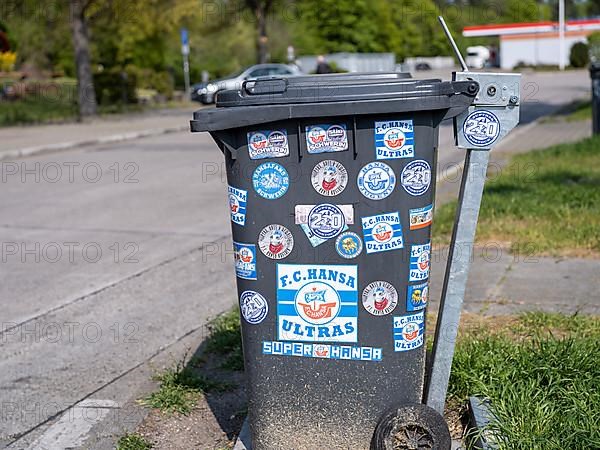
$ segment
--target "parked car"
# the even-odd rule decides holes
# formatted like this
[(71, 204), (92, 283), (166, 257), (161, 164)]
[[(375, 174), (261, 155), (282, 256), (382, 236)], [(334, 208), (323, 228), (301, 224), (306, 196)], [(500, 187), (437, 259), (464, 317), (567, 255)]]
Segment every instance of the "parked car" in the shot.
[(272, 76), (285, 77), (302, 75), (302, 72), (296, 66), (283, 64), (258, 64), (250, 67), (225, 78), (213, 80), (206, 83), (202, 83), (194, 84), (191, 89), (191, 99), (205, 104), (215, 103), (216, 93), (222, 90), (240, 89), (243, 82), (261, 77), (267, 77)]

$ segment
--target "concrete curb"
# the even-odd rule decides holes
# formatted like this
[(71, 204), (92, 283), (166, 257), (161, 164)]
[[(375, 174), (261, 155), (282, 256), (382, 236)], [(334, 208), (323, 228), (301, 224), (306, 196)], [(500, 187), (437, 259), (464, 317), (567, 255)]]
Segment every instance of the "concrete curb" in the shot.
[(179, 126), (156, 129), (149, 129), (133, 132), (117, 134), (93, 139), (77, 141), (69, 141), (60, 143), (37, 146), (12, 149), (4, 151), (0, 151), (0, 160), (15, 159), (31, 156), (49, 153), (53, 153), (71, 149), (95, 145), (107, 144), (166, 134), (189, 130), (189, 124)]

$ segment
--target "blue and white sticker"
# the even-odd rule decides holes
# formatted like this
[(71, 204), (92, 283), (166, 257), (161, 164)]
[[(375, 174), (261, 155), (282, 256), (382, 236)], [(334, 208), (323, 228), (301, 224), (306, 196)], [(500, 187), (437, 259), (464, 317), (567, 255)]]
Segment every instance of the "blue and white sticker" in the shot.
[(278, 340), (287, 341), (331, 342), (358, 342), (358, 318), (357, 265), (323, 265), (277, 264), (277, 290)]
[(337, 253), (344, 258), (349, 259), (354, 258), (360, 254), (363, 248), (363, 244), (361, 239), (357, 233), (351, 232), (343, 232), (337, 237), (335, 245)]
[(496, 115), (490, 111), (484, 110), (476, 110), (467, 116), (463, 125), (463, 134), (468, 142), (475, 147), (488, 147), (498, 139), (501, 129), (500, 121)]
[(312, 154), (316, 154), (328, 152), (336, 152), (348, 150), (348, 141), (346, 128), (346, 124), (320, 124), (320, 125), (306, 126), (306, 140), (308, 153)]
[(244, 226), (246, 217), (247, 194), (246, 190), (239, 189), (232, 186), (228, 186), (228, 192), (229, 204), (231, 216), (231, 221), (239, 225)]
[(240, 243), (233, 241), (234, 251), (234, 255), (236, 275), (239, 278), (251, 280), (257, 280), (256, 261), (256, 246), (253, 244)]
[(430, 267), (431, 249), (431, 245), (429, 242), (425, 244), (415, 245), (411, 245), (410, 264), (409, 281), (421, 281), (429, 279)]
[(365, 217), (361, 218), (363, 232), (364, 242), (367, 254), (393, 250), (404, 248), (403, 237), (400, 219), (398, 212), (391, 212), (378, 215)]
[(393, 192), (396, 182), (396, 177), (391, 167), (383, 162), (376, 161), (366, 164), (360, 171), (357, 178), (357, 184), (360, 191), (365, 197), (374, 200), (378, 200), (386, 198)]
[(257, 159), (285, 157), (289, 155), (289, 148), (287, 134), (286, 130), (275, 130), (271, 131), (255, 131), (247, 133), (248, 149), (250, 159), (256, 160)]
[(375, 133), (376, 160), (389, 159), (393, 159), (410, 158), (414, 157), (414, 137), (413, 120), (394, 120), (392, 121), (376, 121), (374, 129)]
[(382, 360), (382, 348), (362, 347), (346, 345), (319, 344), (311, 343), (272, 341), (262, 341), (262, 353), (266, 355), (289, 356), (327, 359), (342, 360), (365, 361), (372, 361), (376, 362)]
[(428, 162), (424, 160), (415, 160), (406, 165), (401, 174), (401, 183), (406, 192), (414, 196), (418, 196), (424, 194), (429, 188), (431, 181), (431, 169)]
[(336, 205), (330, 204), (318, 204), (308, 213), (308, 228), (318, 237), (325, 239), (329, 239), (337, 236), (344, 228), (346, 224), (344, 212)]
[(424, 228), (431, 225), (433, 216), (433, 204), (431, 204), (421, 208), (409, 209), (409, 226), (410, 230), (414, 230)]
[(417, 311), (423, 309), (427, 306), (428, 300), (428, 295), (429, 291), (428, 282), (412, 285), (408, 285), (406, 303), (407, 311)]
[(268, 313), (268, 301), (259, 293), (251, 290), (242, 292), (240, 299), (240, 308), (242, 316), (249, 324), (259, 324), (265, 319)]
[(415, 314), (404, 316), (397, 316), (393, 317), (393, 327), (394, 351), (397, 352), (409, 351), (422, 346), (424, 342), (424, 312), (422, 311)]
[(271, 200), (277, 199), (283, 196), (287, 191), (289, 187), (289, 175), (285, 168), (280, 164), (272, 162), (267, 162), (258, 166), (254, 171), (252, 180), (255, 191), (263, 198)]

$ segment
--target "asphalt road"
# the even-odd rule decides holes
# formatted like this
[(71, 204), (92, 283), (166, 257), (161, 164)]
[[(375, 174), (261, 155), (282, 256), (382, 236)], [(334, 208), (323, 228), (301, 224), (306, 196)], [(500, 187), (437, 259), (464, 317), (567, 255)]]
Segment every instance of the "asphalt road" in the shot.
[[(182, 343), (192, 335), (201, 336), (207, 320), (232, 305), (235, 295), (225, 179), (221, 170), (223, 157), (206, 134), (178, 133), (111, 145), (92, 147), (2, 163), (2, 188), (0, 192), (0, 240), (2, 244), (0, 358), (0, 447), (8, 444), (12, 448), (56, 448), (82, 445), (93, 427), (106, 418), (100, 414), (89, 420), (65, 419), (65, 412), (85, 399), (103, 401), (96, 411), (108, 410), (134, 400), (149, 375), (144, 369), (151, 358), (172, 352), (175, 359), (183, 353)], [(589, 93), (587, 73), (524, 75), (522, 122), (527, 123)], [(454, 148), (449, 124), (441, 127), (439, 164), (442, 168), (461, 163), (463, 152)]]

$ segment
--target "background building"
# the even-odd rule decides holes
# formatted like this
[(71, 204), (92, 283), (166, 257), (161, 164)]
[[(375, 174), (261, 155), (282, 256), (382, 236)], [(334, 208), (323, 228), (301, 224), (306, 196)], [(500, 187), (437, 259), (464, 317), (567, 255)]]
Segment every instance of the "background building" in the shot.
[[(499, 49), (500, 66), (504, 69), (511, 69), (520, 63), (528, 65), (559, 65), (560, 60), (558, 22), (539, 22), (537, 23), (520, 23), (474, 26), (468, 26), (463, 29), (463, 37), (499, 36), (500, 50)], [(600, 19), (589, 19), (585, 20), (574, 20), (566, 22), (565, 37), (565, 51), (563, 57), (565, 66), (569, 66), (569, 56), (571, 47), (577, 42), (585, 42), (588, 35), (595, 31), (600, 30)]]

